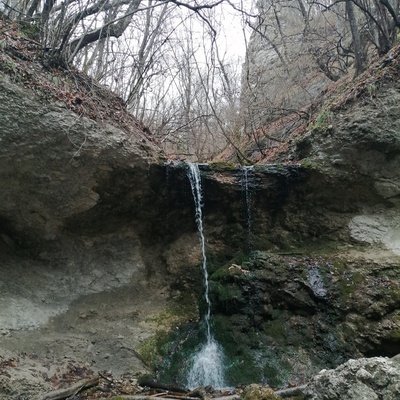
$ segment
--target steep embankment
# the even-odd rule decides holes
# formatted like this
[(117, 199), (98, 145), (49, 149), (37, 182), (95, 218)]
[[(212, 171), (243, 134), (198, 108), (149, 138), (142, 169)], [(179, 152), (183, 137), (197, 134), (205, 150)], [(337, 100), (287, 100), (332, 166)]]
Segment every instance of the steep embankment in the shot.
[[(0, 353), (0, 398), (34, 398), (63, 383), (68, 383), (100, 369), (117, 374), (149, 370), (138, 352), (144, 340), (161, 327), (168, 327), (179, 318), (186, 319), (194, 297), (184, 294), (190, 300), (183, 314), (171, 297), (180, 298), (180, 293), (171, 289), (174, 252), (168, 246), (187, 231), (185, 243), (198, 243), (187, 201), (181, 200), (179, 193), (169, 193), (161, 152), (132, 116), (125, 111), (121, 100), (84, 76), (72, 71), (48, 70), (35, 61), (39, 54), (36, 42), (20, 37), (14, 26), (2, 26), (0, 62)], [(196, 250), (177, 245), (175, 249), (191, 264), (197, 265), (199, 255)], [(176, 308), (171, 318), (170, 303)]]

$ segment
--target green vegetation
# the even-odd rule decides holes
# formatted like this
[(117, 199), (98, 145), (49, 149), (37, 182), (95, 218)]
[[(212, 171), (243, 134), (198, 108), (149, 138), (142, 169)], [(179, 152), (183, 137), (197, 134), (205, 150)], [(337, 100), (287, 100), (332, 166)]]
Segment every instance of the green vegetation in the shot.
[(21, 33), (24, 37), (35, 40), (39, 40), (40, 34), (40, 29), (38, 25), (33, 23), (30, 23), (24, 22), (22, 23), (21, 24)]
[(309, 129), (312, 130), (321, 130), (325, 131), (328, 130), (333, 119), (334, 114), (333, 113), (329, 108), (324, 108), (318, 115), (312, 123), (310, 124)]
[(286, 331), (287, 327), (284, 321), (279, 319), (274, 319), (276, 320), (267, 321), (264, 326), (264, 331), (278, 343), (282, 345), (285, 345), (286, 340), (287, 336), (288, 336)]
[(320, 165), (319, 165), (317, 160), (310, 158), (305, 158), (301, 160), (301, 164), (302, 168), (309, 170), (318, 170), (320, 169)]
[(16, 63), (12, 61), (7, 61), (7, 62), (0, 60), (0, 70), (2, 70), (7, 73), (14, 73), (16, 70)]
[(222, 162), (212, 162), (208, 164), (209, 167), (211, 171), (216, 171), (214, 172), (223, 171), (237, 171), (238, 169), (238, 165), (233, 163), (228, 162), (224, 162), (220, 161)]
[(162, 362), (163, 357), (167, 351), (168, 344), (171, 340), (171, 334), (165, 331), (158, 331), (155, 335), (148, 338), (144, 340), (138, 348), (138, 352), (146, 364), (153, 367), (156, 366)]
[(241, 398), (243, 400), (274, 400), (281, 399), (281, 397), (275, 395), (273, 390), (270, 388), (255, 384), (253, 384), (246, 387)]
[[(141, 357), (144, 363), (156, 370), (175, 352), (175, 350), (185, 342), (193, 329), (192, 325), (188, 321), (197, 319), (198, 311), (196, 305), (189, 299), (181, 299), (178, 301), (172, 302), (168, 305), (167, 309), (160, 313), (149, 318), (149, 321), (156, 323), (159, 328), (155, 335), (149, 337), (143, 341), (137, 350)], [(179, 325), (180, 329), (176, 329)]]
[(338, 259), (334, 261), (331, 268), (331, 273), (335, 278), (335, 282), (334, 286), (339, 291), (338, 296), (338, 300), (346, 302), (357, 289), (361, 288), (365, 281), (365, 277), (363, 275), (361, 271), (353, 271), (348, 268), (347, 263), (343, 260)]
[[(344, 361), (347, 354), (358, 351), (353, 343), (348, 343), (347, 338), (357, 336), (364, 331), (369, 321), (357, 313), (345, 323), (338, 322), (338, 307), (345, 308), (351, 305), (353, 294), (365, 286), (367, 273), (366, 267), (347, 260), (334, 257), (327, 258), (320, 254), (314, 257), (289, 254), (281, 255), (257, 251), (252, 253), (251, 257), (235, 259), (214, 271), (210, 276), (210, 296), (213, 307), (212, 329), (216, 339), (223, 349), (225, 357), (225, 377), (228, 384), (233, 386), (258, 382), (265, 383), (274, 388), (279, 388), (293, 381), (305, 381), (318, 369), (328, 366), (333, 367)], [(158, 377), (163, 380), (183, 384), (191, 358), (204, 338), (202, 327), (194, 323), (184, 324), (170, 332), (161, 332), (143, 344), (142, 354), (159, 372)], [(324, 303), (319, 309), (317, 301), (310, 291), (307, 272), (310, 267), (317, 268), (327, 290), (327, 296), (324, 301), (330, 301), (332, 306), (324, 310)], [(385, 297), (392, 305), (399, 301), (400, 295), (397, 287), (389, 287)], [(399, 341), (400, 330), (394, 328), (384, 337), (390, 341)], [(159, 316), (160, 320), (168, 319), (168, 316)]]
[(219, 302), (223, 303), (227, 302), (236, 301), (234, 302), (241, 301), (242, 301), (242, 290), (238, 287), (234, 285), (227, 285), (215, 283), (212, 286), (212, 291), (217, 297)]

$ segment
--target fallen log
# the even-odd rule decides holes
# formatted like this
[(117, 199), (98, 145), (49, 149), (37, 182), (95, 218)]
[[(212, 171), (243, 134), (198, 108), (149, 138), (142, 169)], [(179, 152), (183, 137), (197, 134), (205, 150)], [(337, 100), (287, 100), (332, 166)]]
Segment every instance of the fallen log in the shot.
[(275, 395), (279, 396), (283, 398), (288, 397), (299, 395), (304, 395), (304, 391), (307, 386), (308, 385), (301, 385), (303, 386), (299, 386), (275, 391)]
[[(194, 397), (181, 396), (167, 395), (164, 397), (160, 397), (162, 398), (152, 395), (142, 395), (138, 394), (140, 395), (122, 395), (118, 397), (125, 400), (153, 400), (157, 399), (168, 400), (198, 400), (198, 398)], [(103, 399), (98, 399), (101, 400)]]
[(238, 394), (234, 394), (232, 395), (222, 396), (213, 398), (212, 400), (235, 400), (240, 399), (240, 395)]
[(98, 385), (99, 381), (99, 377), (98, 375), (91, 378), (79, 381), (74, 384), (68, 388), (60, 389), (45, 394), (42, 400), (60, 400), (65, 399), (71, 396), (74, 396), (83, 390)]
[(187, 389), (174, 385), (170, 384), (166, 384), (161, 382), (156, 381), (156, 380), (149, 376), (145, 375), (145, 376), (141, 377), (138, 382), (140, 386), (146, 386), (152, 388), (166, 390), (172, 392), (183, 393), (187, 393), (188, 391)]
[[(301, 386), (275, 391), (276, 395), (284, 398), (300, 394), (304, 394), (304, 390), (307, 385), (303, 385)], [(138, 394), (136, 395), (128, 395), (120, 396), (121, 399), (126, 400), (155, 400), (156, 396), (152, 395), (144, 395)], [(174, 400), (178, 399), (183, 400), (198, 400), (198, 398), (185, 396), (179, 396), (167, 395), (164, 397), (162, 397), (162, 400)], [(212, 398), (212, 400), (236, 400), (240, 399), (240, 394), (234, 394), (230, 395)], [(98, 399), (101, 400), (107, 400), (105, 399)]]

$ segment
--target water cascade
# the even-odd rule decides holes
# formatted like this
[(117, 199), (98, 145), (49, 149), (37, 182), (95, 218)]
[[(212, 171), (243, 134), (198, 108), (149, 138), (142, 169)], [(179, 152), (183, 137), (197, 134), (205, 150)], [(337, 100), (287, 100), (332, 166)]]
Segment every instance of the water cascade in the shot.
[(195, 216), (200, 238), (202, 257), (202, 269), (204, 281), (204, 295), (206, 306), (204, 318), (206, 341), (201, 347), (199, 351), (193, 356), (192, 365), (188, 375), (188, 382), (187, 386), (192, 389), (201, 386), (211, 386), (216, 389), (224, 387), (223, 358), (223, 352), (219, 345), (213, 336), (211, 329), (211, 305), (209, 297), (209, 287), (207, 265), (205, 250), (205, 241), (203, 229), (202, 208), (202, 194), (200, 170), (197, 164), (188, 163), (188, 177), (190, 181), (193, 196), (195, 204)]
[(244, 198), (246, 223), (246, 240), (247, 250), (250, 250), (251, 246), (251, 230), (252, 226), (251, 201), (251, 196), (250, 185), (252, 180), (254, 180), (254, 166), (242, 166), (242, 189), (244, 194)]

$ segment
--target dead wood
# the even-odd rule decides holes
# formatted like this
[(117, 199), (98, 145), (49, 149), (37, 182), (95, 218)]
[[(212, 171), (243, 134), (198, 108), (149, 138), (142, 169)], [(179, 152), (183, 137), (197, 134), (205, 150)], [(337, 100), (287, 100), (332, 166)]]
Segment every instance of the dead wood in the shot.
[(66, 397), (74, 396), (81, 391), (97, 385), (99, 382), (99, 376), (94, 376), (94, 377), (87, 379), (79, 381), (71, 386), (67, 388), (63, 389), (59, 389), (45, 394), (42, 400), (60, 400), (68, 398)]
[[(127, 400), (156, 400), (154, 399), (160, 398), (153, 395), (142, 395), (138, 394), (140, 395), (133, 395), (121, 396), (122, 399)], [(165, 395), (165, 397), (160, 397), (164, 400), (178, 400), (176, 399), (183, 400), (197, 400), (199, 399), (195, 397), (179, 396), (168, 394), (169, 395)]]
[(240, 398), (240, 395), (238, 394), (232, 394), (234, 395), (230, 395), (218, 397), (211, 399), (214, 400), (235, 400)]
[(179, 387), (175, 385), (167, 384), (160, 382), (157, 381), (151, 377), (147, 376), (144, 376), (140, 378), (139, 382), (140, 386), (146, 386), (151, 388), (160, 389), (172, 392), (182, 393), (186, 393), (188, 392), (186, 389)]
[(279, 390), (275, 392), (275, 395), (279, 396), (283, 398), (293, 396), (303, 394), (304, 396), (304, 391), (307, 386), (308, 385), (301, 385), (303, 386), (299, 386), (285, 389)]

